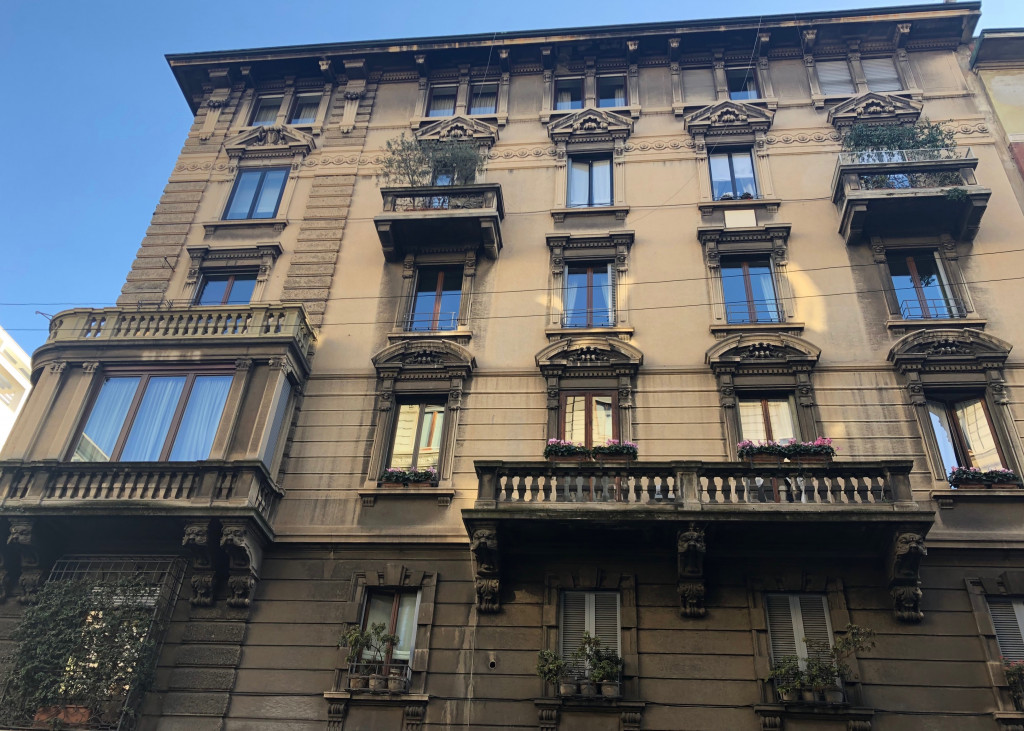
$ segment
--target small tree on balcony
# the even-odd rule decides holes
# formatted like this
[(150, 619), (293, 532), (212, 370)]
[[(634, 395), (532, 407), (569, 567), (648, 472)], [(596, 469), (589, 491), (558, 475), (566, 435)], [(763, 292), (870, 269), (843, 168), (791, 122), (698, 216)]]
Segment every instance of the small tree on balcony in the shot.
[(478, 173), (482, 171), (485, 160), (484, 152), (473, 140), (416, 140), (404, 134), (386, 142), (386, 154), (381, 165), (381, 176), (386, 186), (406, 186), (413, 187), (442, 184), (459, 185), (472, 183)]
[(956, 147), (953, 131), (945, 128), (939, 123), (933, 123), (926, 119), (922, 119), (912, 126), (893, 124), (854, 124), (844, 136), (842, 142), (844, 150), (854, 152), (882, 150), (887, 151), (933, 149), (952, 149)]

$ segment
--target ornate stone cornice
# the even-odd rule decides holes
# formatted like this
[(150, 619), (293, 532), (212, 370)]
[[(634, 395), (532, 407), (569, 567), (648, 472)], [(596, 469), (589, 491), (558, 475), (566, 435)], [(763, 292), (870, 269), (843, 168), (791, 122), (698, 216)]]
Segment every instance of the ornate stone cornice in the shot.
[(730, 100), (725, 100), (707, 106), (685, 117), (686, 130), (692, 135), (714, 136), (723, 135), (732, 136), (748, 134), (765, 133), (771, 126), (774, 113), (753, 105)]

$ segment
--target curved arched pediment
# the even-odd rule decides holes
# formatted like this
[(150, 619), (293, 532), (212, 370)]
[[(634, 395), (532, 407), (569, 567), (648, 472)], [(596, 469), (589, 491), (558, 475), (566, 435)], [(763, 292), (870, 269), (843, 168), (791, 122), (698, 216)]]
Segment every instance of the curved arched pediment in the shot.
[(800, 363), (813, 366), (820, 357), (821, 349), (808, 341), (798, 337), (782, 333), (754, 333), (735, 335), (724, 339), (706, 351), (706, 362), (713, 367), (726, 364), (732, 365), (778, 363)]
[(890, 363), (903, 367), (914, 367), (941, 366), (945, 369), (957, 366), (961, 369), (979, 370), (988, 367), (1002, 367), (1012, 348), (1012, 344), (974, 328), (943, 328), (941, 329), (916, 331), (904, 336), (892, 346), (887, 357)]
[(468, 349), (452, 341), (436, 339), (402, 341), (389, 346), (380, 351), (372, 357), (372, 363), (378, 370), (385, 369), (445, 370), (456, 369), (464, 371), (467, 376), (476, 366), (475, 359)]
[(616, 338), (596, 336), (585, 336), (557, 340), (536, 354), (536, 363), (543, 372), (553, 369), (559, 370), (580, 369), (595, 370), (599, 369), (616, 370), (628, 369), (634, 374), (643, 361), (643, 353), (638, 348)]

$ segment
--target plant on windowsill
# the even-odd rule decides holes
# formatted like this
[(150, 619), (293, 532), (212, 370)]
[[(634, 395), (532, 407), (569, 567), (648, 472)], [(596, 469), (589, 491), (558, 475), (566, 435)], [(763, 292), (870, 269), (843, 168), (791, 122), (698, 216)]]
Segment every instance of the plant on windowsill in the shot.
[(410, 470), (388, 467), (380, 477), (380, 487), (415, 487), (436, 486), (438, 482), (438, 474), (435, 468), (427, 468), (423, 470), (412, 469)]
[(807, 682), (814, 694), (814, 700), (831, 704), (838, 704), (846, 702), (843, 684), (852, 677), (852, 670), (847, 661), (858, 652), (875, 647), (874, 631), (854, 624), (847, 624), (841, 635), (835, 639), (831, 647), (821, 642), (808, 642), (809, 657), (807, 665)]
[(785, 444), (769, 440), (756, 443), (750, 440), (745, 440), (737, 443), (737, 452), (739, 460), (747, 460), (755, 464), (779, 464), (786, 457)]
[(801, 691), (807, 684), (806, 674), (800, 669), (798, 656), (793, 655), (785, 655), (776, 659), (768, 676), (769, 680), (773, 682), (777, 694), (782, 702), (795, 702), (799, 700)]
[(550, 461), (586, 461), (590, 459), (591, 454), (591, 450), (582, 444), (565, 440), (555, 439), (549, 439), (546, 445), (543, 453), (544, 457)]
[(754, 199), (754, 195), (748, 191), (740, 195), (739, 198), (741, 200), (750, 200)]
[(985, 479), (984, 474), (980, 469), (972, 467), (962, 467), (958, 466), (950, 470), (948, 476), (948, 481), (952, 488), (975, 489), (982, 489), (985, 485)]
[(620, 442), (619, 440), (609, 439), (605, 445), (599, 445), (592, 448), (591, 453), (595, 460), (606, 462), (627, 461), (635, 461), (638, 457), (638, 448), (636, 444), (631, 442)]
[(557, 688), (560, 696), (566, 697), (576, 695), (578, 688), (578, 681), (574, 676), (572, 667), (556, 652), (549, 650), (541, 650), (538, 657), (536, 672), (546, 682)]
[[(385, 673), (385, 660), (389, 652), (400, 642), (399, 635), (387, 633), (385, 623), (373, 623), (369, 629), (363, 629), (359, 627), (352, 627), (343, 635), (341, 644), (349, 648), (346, 658), (350, 668), (349, 681), (349, 690), (359, 690), (368, 689), (372, 692), (381, 692), (390, 689), (389, 675)], [(400, 687), (393, 690), (404, 690), (404, 676)]]
[(832, 439), (825, 437), (819, 437), (812, 442), (801, 442), (793, 441), (783, 446), (786, 457), (792, 461), (798, 461), (804, 464), (827, 464), (836, 454), (836, 450), (832, 445)]
[(381, 176), (386, 186), (411, 187), (429, 186), (437, 183), (438, 176), (443, 175), (450, 185), (470, 184), (483, 169), (485, 156), (479, 145), (471, 140), (416, 140), (404, 134), (386, 142), (386, 153), (381, 164)]
[(1003, 667), (1009, 689), (1015, 708), (1019, 711), (1024, 711), (1024, 661), (1015, 661), (1002, 658)]
[(621, 683), (620, 679), (624, 661), (615, 653), (602, 647), (600, 638), (585, 631), (580, 644), (573, 653), (573, 658), (577, 664), (585, 669), (584, 677), (580, 680), (580, 696), (591, 697), (597, 695), (599, 688), (601, 696), (611, 698), (620, 696)]
[(1021, 479), (1013, 470), (1003, 469), (998, 469), (983, 472), (983, 478), (986, 484), (994, 489), (1016, 489), (1021, 487)]

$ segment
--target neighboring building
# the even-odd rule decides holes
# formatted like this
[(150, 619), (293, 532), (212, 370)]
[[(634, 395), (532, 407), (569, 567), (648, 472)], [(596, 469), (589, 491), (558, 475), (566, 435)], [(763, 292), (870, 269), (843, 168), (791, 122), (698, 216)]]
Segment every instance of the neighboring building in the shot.
[[(170, 614), (158, 671), (138, 725), (157, 729), (951, 729), (1024, 729), (1022, 693), (999, 659), (1024, 659), (1024, 491), (1014, 478), (949, 486), (952, 467), (1024, 470), (1020, 293), (1024, 218), (965, 61), (981, 5), (962, 2), (856, 11), (171, 55), (169, 63), (196, 118), (115, 308), (60, 312), (32, 363), (33, 394), (0, 458), (0, 513), (9, 531), (3, 566), (3, 637), (46, 578), (148, 571)], [(857, 653), (841, 693), (784, 703), (768, 678), (773, 662), (792, 654), (806, 667), (809, 640), (830, 643), (850, 622), (876, 630), (878, 647)], [(434, 185), (380, 187), (386, 142), (405, 132), (421, 140), (472, 141), (486, 152), (486, 167), (470, 182), (433, 169)], [(535, 675), (539, 650), (572, 651), (588, 630), (625, 659), (620, 696), (564, 697)], [(856, 125), (911, 125), (925, 116), (956, 131), (956, 149), (842, 153), (840, 136)], [(353, 690), (340, 632), (380, 620), (401, 637), (388, 654), (392, 692)], [(739, 440), (833, 438), (841, 453), (835, 463), (754, 463), (738, 455)], [(637, 462), (542, 460), (549, 438), (600, 444), (609, 438), (638, 443)], [(394, 486), (379, 480), (387, 467), (437, 471), (436, 479)]]
[(0, 449), (6, 441), (31, 388), (30, 373), (30, 357), (4, 329), (0, 327)]

